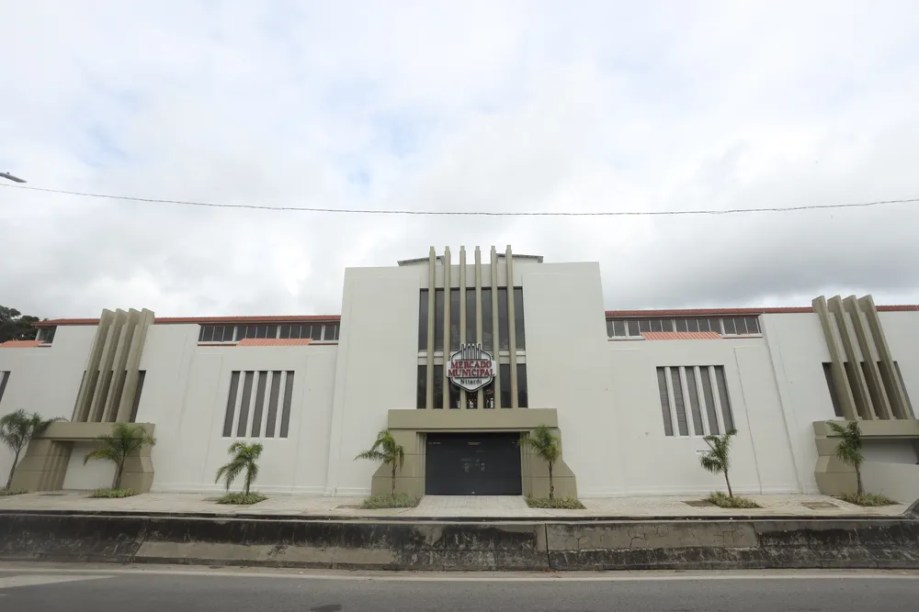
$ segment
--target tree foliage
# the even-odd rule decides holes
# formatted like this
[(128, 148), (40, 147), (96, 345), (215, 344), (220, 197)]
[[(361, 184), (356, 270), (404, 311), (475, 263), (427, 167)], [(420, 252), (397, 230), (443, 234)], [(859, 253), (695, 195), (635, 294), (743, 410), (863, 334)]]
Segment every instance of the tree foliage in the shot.
[(857, 494), (860, 498), (864, 493), (862, 478), (860, 469), (864, 459), (863, 453), (861, 452), (862, 444), (861, 433), (859, 425), (857, 421), (853, 421), (844, 426), (831, 421), (827, 423), (832, 430), (836, 434), (841, 438), (836, 450), (836, 456), (842, 461), (855, 469), (857, 481)]
[(21, 409), (0, 418), (0, 440), (11, 449), (14, 454), (14, 459), (9, 474), (6, 486), (7, 491), (11, 487), (13, 475), (21, 453), (33, 437), (42, 433), (55, 419), (47, 420), (43, 419), (38, 413), (28, 414)]
[(0, 305), (0, 342), (4, 342), (8, 340), (32, 340), (36, 338), (38, 329), (31, 325), (39, 321), (38, 317), (26, 315), (22, 315), (19, 311), (13, 308)]
[(382, 462), (385, 465), (391, 466), (391, 492), (394, 499), (395, 497), (395, 491), (396, 473), (397, 467), (401, 468), (404, 462), (404, 448), (397, 443), (389, 430), (384, 430), (379, 432), (377, 437), (371, 449), (358, 454), (354, 459), (365, 459)]
[(215, 482), (220, 481), (222, 477), (225, 481), (226, 490), (228, 491), (232, 483), (241, 473), (245, 472), (244, 481), (244, 494), (247, 499), (250, 494), (250, 487), (257, 477), (259, 470), (257, 462), (263, 450), (263, 445), (259, 443), (247, 444), (241, 441), (236, 441), (229, 446), (228, 451), (233, 456), (230, 462), (220, 467), (217, 472)]
[(535, 454), (546, 462), (548, 466), (549, 478), (549, 500), (554, 500), (554, 481), (553, 470), (555, 462), (560, 458), (561, 451), (559, 438), (553, 434), (549, 428), (544, 425), (539, 425), (531, 432), (526, 437), (522, 438), (522, 443), (531, 449)]
[(112, 486), (113, 489), (120, 489), (123, 470), (126, 459), (133, 453), (148, 445), (152, 446), (156, 442), (154, 438), (148, 434), (142, 426), (128, 423), (114, 423), (112, 434), (96, 437), (103, 446), (88, 453), (84, 458), (84, 465), (90, 460), (101, 459), (115, 462), (116, 468)]
[(708, 471), (715, 473), (723, 473), (725, 477), (728, 490), (728, 496), (733, 498), (733, 493), (729, 478), (730, 457), (729, 455), (731, 438), (737, 433), (732, 429), (722, 436), (714, 435), (708, 435), (703, 438), (708, 445), (710, 450), (705, 452), (700, 458), (701, 466)]

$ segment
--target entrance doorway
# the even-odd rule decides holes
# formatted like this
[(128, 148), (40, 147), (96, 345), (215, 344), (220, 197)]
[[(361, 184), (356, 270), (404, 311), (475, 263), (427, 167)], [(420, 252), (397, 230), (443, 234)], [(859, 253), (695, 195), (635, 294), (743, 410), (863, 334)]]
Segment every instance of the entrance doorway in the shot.
[(521, 458), (519, 444), (520, 434), (516, 432), (506, 433), (428, 433), (426, 439), (425, 493), (429, 495), (522, 495)]

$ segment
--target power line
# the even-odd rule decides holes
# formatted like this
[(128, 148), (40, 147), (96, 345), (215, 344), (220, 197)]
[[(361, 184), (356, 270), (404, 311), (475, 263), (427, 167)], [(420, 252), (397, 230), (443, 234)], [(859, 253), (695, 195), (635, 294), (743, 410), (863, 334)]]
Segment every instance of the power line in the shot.
[(275, 206), (256, 204), (238, 204), (162, 199), (64, 190), (18, 185), (0, 184), (2, 187), (82, 197), (160, 204), (213, 208), (258, 210), (276, 212), (300, 212), (377, 215), (454, 216), (513, 217), (587, 217), (729, 215), (753, 213), (780, 213), (813, 210), (864, 208), (919, 202), (919, 198), (914, 198), (851, 203), (800, 205), (784, 207), (766, 207), (723, 209), (672, 210), (660, 211), (460, 211), (411, 210), (389, 209), (384, 210), (368, 209), (345, 209), (318, 207)]

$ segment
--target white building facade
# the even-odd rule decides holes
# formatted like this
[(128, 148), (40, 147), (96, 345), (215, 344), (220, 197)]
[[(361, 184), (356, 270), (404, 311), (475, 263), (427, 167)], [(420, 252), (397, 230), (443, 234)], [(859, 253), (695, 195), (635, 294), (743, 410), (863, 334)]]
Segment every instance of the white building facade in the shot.
[[(722, 479), (699, 468), (698, 454), (708, 448), (702, 436), (734, 430), (731, 476), (735, 491), (748, 494), (837, 492), (854, 484), (848, 469), (831, 458), (834, 444), (820, 423), (839, 418), (860, 419), (866, 438), (866, 480), (871, 489), (899, 498), (919, 495), (918, 424), (909, 398), (919, 398), (919, 307), (874, 305), (870, 298), (821, 299), (804, 308), (643, 311), (604, 311), (600, 266), (595, 263), (548, 263), (539, 258), (506, 252), (435, 253), (391, 267), (346, 269), (341, 315), (317, 316), (155, 318), (150, 311), (107, 311), (97, 320), (64, 319), (40, 322), (39, 340), (0, 343), (0, 415), (20, 409), (60, 419), (20, 463), (14, 484), (33, 489), (91, 489), (110, 485), (113, 467), (93, 461), (84, 466), (82, 457), (114, 422), (146, 423), (158, 443), (133, 465), (134, 485), (141, 490), (191, 492), (219, 490), (214, 478), (233, 440), (258, 441), (264, 445), (257, 488), (268, 493), (359, 495), (390, 490), (389, 470), (353, 458), (371, 446), (379, 430), (390, 429), (406, 449), (406, 460), (396, 477), (396, 489), (413, 494), (546, 494), (547, 468), (519, 445), (519, 437), (543, 424), (561, 438), (564, 455), (554, 471), (555, 486), (563, 495), (597, 496), (702, 494), (722, 486)], [(0, 449), (0, 474), (10, 469), (12, 454)]]

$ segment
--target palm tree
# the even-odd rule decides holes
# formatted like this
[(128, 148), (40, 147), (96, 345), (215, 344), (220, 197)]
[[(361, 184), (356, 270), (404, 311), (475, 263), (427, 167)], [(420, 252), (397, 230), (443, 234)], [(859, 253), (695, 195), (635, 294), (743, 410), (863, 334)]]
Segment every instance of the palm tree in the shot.
[(112, 434), (98, 436), (97, 439), (102, 443), (102, 447), (88, 453), (84, 458), (84, 466), (90, 459), (102, 459), (109, 460), (115, 463), (116, 467), (112, 488), (118, 490), (121, 486), (122, 474), (126, 460), (131, 454), (148, 445), (153, 446), (156, 441), (142, 426), (128, 423), (114, 423)]
[(845, 427), (833, 422), (827, 423), (835, 434), (839, 435), (841, 438), (836, 450), (836, 456), (845, 463), (854, 467), (857, 479), (857, 494), (860, 498), (863, 494), (863, 484), (860, 469), (864, 459), (861, 449), (862, 444), (860, 428), (857, 421), (853, 421), (848, 423)]
[(522, 438), (522, 443), (533, 450), (536, 455), (547, 463), (549, 476), (549, 500), (554, 499), (554, 489), (553, 470), (554, 464), (560, 457), (561, 453), (559, 439), (544, 425), (539, 425), (526, 437)]
[(713, 473), (723, 472), (725, 477), (728, 490), (728, 496), (733, 498), (733, 494), (729, 478), (729, 450), (731, 438), (736, 434), (736, 430), (732, 429), (722, 436), (712, 435), (705, 436), (703, 439), (709, 446), (710, 450), (700, 457), (700, 461), (703, 468)]
[(396, 471), (397, 467), (401, 468), (404, 462), (404, 448), (396, 442), (389, 430), (384, 430), (379, 432), (377, 437), (371, 449), (358, 454), (354, 459), (367, 459), (381, 462), (385, 465), (391, 465), (391, 496), (395, 496)]
[(216, 475), (215, 482), (225, 478), (226, 488), (228, 492), (232, 483), (241, 472), (245, 471), (245, 495), (248, 496), (250, 492), (250, 487), (257, 477), (259, 468), (256, 462), (263, 449), (263, 445), (259, 443), (247, 444), (241, 441), (235, 441), (228, 449), (228, 453), (233, 454), (231, 461), (219, 468)]
[(56, 419), (44, 420), (38, 413), (28, 414), (21, 409), (0, 418), (0, 440), (14, 452), (14, 458), (7, 481), (6, 489), (10, 489), (14, 472), (22, 451), (34, 436), (39, 435)]

